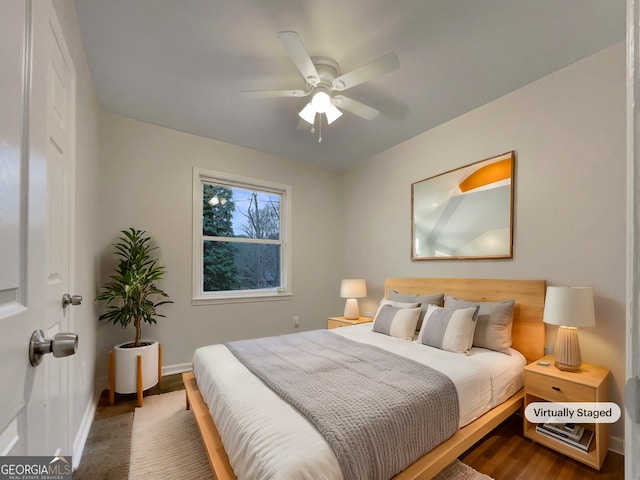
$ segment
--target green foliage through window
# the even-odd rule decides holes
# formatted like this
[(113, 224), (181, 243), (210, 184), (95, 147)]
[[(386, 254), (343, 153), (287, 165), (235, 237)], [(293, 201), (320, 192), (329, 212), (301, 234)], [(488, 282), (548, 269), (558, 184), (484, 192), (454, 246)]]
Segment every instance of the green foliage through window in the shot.
[(268, 192), (236, 186), (230, 186), (202, 181), (202, 292), (239, 291), (246, 291), (268, 289), (279, 289), (282, 285), (282, 257), (281, 212), (282, 194), (277, 192)]

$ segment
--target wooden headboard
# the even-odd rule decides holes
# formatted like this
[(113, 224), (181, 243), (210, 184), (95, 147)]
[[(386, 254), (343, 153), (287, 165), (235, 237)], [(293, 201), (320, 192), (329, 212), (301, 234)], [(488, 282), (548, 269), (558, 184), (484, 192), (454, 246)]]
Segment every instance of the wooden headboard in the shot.
[(534, 361), (544, 356), (545, 334), (545, 328), (543, 322), (543, 316), (546, 287), (546, 280), (512, 280), (490, 279), (452, 278), (386, 278), (385, 283), (385, 298), (390, 290), (395, 290), (401, 293), (416, 294), (430, 294), (443, 293), (470, 301), (489, 301), (515, 300), (514, 315), (512, 333), (512, 346), (524, 355), (528, 362)]

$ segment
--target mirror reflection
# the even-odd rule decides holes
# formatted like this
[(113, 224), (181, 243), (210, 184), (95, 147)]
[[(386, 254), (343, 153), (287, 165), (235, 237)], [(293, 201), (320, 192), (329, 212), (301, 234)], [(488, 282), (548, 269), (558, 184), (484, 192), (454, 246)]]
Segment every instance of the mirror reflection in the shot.
[(474, 163), (412, 184), (412, 260), (495, 258), (512, 258), (513, 192), (513, 178), (515, 162), (514, 151)]

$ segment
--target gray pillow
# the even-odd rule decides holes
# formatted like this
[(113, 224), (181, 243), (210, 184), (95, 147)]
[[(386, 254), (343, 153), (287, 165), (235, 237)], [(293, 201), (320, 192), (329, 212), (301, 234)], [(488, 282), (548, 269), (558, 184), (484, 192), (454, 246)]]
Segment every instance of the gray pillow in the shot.
[(420, 330), (426, 312), (429, 304), (435, 305), (440, 307), (444, 306), (444, 293), (419, 295), (399, 293), (395, 290), (390, 290), (388, 294), (388, 299), (393, 301), (400, 302), (418, 303), (421, 305), (421, 309), (416, 329), (416, 332)]
[(509, 347), (511, 347), (512, 342), (511, 335), (513, 320), (513, 311), (516, 300), (511, 300), (496, 302), (475, 302), (459, 299), (445, 294), (445, 307), (450, 308), (461, 308), (479, 305), (477, 321), (473, 342), (473, 346), (485, 348), (493, 350), (510, 355)]
[(389, 302), (383, 300), (374, 320), (372, 330), (376, 332), (410, 341), (413, 339), (420, 310), (420, 306), (413, 308), (405, 308), (394, 306)]
[(478, 306), (456, 309), (429, 305), (426, 313), (424, 322), (419, 334), (418, 341), (423, 344), (440, 349), (462, 354), (467, 354), (472, 345), (475, 329), (477, 324), (476, 317)]

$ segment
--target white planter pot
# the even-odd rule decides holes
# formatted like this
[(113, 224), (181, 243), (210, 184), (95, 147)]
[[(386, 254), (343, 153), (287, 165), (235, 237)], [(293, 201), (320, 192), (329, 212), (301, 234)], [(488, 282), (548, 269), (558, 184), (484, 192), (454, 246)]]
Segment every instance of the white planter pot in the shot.
[(142, 378), (143, 390), (153, 387), (158, 383), (158, 362), (159, 350), (157, 341), (147, 341), (145, 342), (153, 342), (149, 345), (139, 347), (123, 348), (124, 345), (130, 344), (133, 342), (125, 342), (114, 347), (115, 379), (115, 392), (123, 394), (137, 393), (137, 356), (142, 354)]

